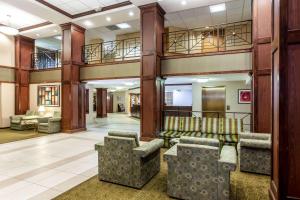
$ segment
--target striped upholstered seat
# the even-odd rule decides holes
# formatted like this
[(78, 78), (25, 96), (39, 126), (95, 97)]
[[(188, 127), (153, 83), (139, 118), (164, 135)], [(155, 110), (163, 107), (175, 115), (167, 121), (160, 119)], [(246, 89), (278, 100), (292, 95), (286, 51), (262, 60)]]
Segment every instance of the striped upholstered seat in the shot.
[(228, 143), (237, 143), (238, 141), (238, 134), (242, 132), (243, 132), (243, 122), (241, 119), (227, 118), (220, 118), (219, 121), (218, 133), (220, 136), (220, 138), (221, 142)]
[(160, 136), (160, 138), (164, 139), (164, 147), (170, 147), (170, 140), (174, 138), (181, 138), (179, 137), (183, 136), (200, 137), (201, 136), (201, 132), (185, 131), (184, 132), (178, 131), (165, 131), (161, 132), (159, 136)]

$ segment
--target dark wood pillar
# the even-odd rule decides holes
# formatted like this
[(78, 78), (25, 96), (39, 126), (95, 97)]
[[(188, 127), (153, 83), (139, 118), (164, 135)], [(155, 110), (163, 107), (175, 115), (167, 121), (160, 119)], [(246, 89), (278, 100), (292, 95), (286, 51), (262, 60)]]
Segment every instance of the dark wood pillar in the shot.
[(15, 82), (16, 80), (15, 88), (15, 114), (25, 114), (26, 112), (29, 108), (29, 74), (31, 67), (31, 58), (32, 54), (34, 51), (34, 40), (30, 38), (19, 35), (15, 37), (15, 64), (16, 68), (15, 73)]
[(165, 11), (160, 7), (158, 3), (155, 3), (146, 5), (140, 7), (141, 19), (141, 30), (142, 46), (141, 69), (141, 140), (150, 140), (156, 137), (160, 131), (162, 116), (161, 110), (163, 101), (162, 102), (161, 93), (161, 59), (163, 52), (163, 45), (164, 19)]
[(285, 199), (293, 200), (300, 199), (300, 124), (299, 126), (300, 118), (300, 39), (300, 0), (273, 0), (273, 19), (272, 56), (272, 61), (273, 71), (272, 80), (273, 88), (272, 101), (273, 113), (272, 122), (273, 126), (272, 131), (273, 135), (272, 148), (273, 153), (271, 182), (270, 193), (270, 199), (274, 200)]
[(85, 29), (79, 26), (72, 23), (61, 24), (63, 40), (62, 53), (62, 128), (63, 132), (71, 133), (86, 130), (85, 113), (85, 84), (80, 82), (80, 66), (84, 64), (81, 59), (82, 51), (82, 47), (85, 41)]
[(253, 91), (254, 96), (253, 107), (253, 112), (254, 132), (264, 132), (271, 133), (271, 12), (272, 0), (253, 0), (253, 85)]
[(102, 88), (98, 88), (96, 89), (97, 91), (97, 118), (103, 118), (107, 117), (107, 89)]

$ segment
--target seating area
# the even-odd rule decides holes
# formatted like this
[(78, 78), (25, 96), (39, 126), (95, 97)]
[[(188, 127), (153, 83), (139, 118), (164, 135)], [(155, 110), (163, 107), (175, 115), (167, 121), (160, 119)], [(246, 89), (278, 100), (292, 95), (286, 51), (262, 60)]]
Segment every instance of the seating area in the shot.
[(52, 115), (42, 116), (37, 112), (28, 110), (25, 115), (15, 115), (10, 117), (10, 128), (13, 130), (17, 130), (21, 131), (33, 129), (37, 130), (38, 132), (51, 134), (52, 133), (56, 133), (60, 132), (61, 128), (61, 113), (57, 111), (54, 111)]
[(238, 141), (238, 137), (239, 133), (243, 132), (243, 120), (241, 119), (228, 118), (224, 118), (188, 117), (166, 116), (164, 122), (164, 130), (159, 135), (160, 138), (164, 140), (164, 147), (170, 147), (170, 140), (175, 138), (179, 138), (182, 136), (189, 136), (203, 138), (211, 138), (218, 139), (221, 144), (226, 144), (230, 143), (236, 145)]
[[(204, 199), (229, 200), (231, 192), (230, 185), (230, 174), (238, 168), (243, 171), (254, 173), (267, 174), (266, 172), (271, 163), (268, 157), (259, 161), (262, 155), (270, 153), (268, 149), (269, 139), (268, 134), (240, 133), (240, 140), (238, 141), (240, 149), (238, 155), (235, 146), (225, 144), (221, 145), (219, 139), (198, 137), (181, 136), (175, 144), (163, 154), (163, 159), (168, 164), (167, 181), (167, 194), (171, 197), (182, 199), (200, 200)], [(160, 150), (164, 143), (162, 139), (156, 139), (140, 145), (137, 133), (131, 132), (118, 132), (114, 131), (108, 133), (108, 136), (104, 137), (104, 143), (95, 144), (95, 148), (98, 153), (98, 177), (100, 181), (104, 181), (140, 189), (152, 179), (160, 170)], [(255, 155), (247, 148), (252, 148), (252, 151), (259, 151)], [(238, 160), (240, 160), (240, 166), (238, 167)]]

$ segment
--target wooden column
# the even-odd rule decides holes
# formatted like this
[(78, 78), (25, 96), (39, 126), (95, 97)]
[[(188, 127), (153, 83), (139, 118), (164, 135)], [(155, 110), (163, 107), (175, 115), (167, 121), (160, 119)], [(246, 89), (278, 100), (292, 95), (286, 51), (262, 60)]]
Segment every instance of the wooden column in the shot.
[(97, 109), (96, 107), (97, 113), (97, 118), (103, 118), (107, 117), (107, 89), (102, 88), (98, 88), (96, 89), (97, 91)]
[(254, 93), (253, 112), (254, 132), (264, 132), (271, 133), (271, 12), (272, 0), (253, 0), (253, 83), (253, 87)]
[(161, 96), (162, 87), (161, 82), (161, 59), (163, 52), (163, 41), (164, 23), (164, 19), (165, 11), (160, 7), (158, 3), (154, 3), (146, 5), (140, 7), (141, 19), (141, 30), (142, 46), (141, 69), (141, 140), (150, 140), (156, 137), (160, 131), (162, 116), (161, 118), (162, 104), (163, 102)]
[(28, 109), (29, 111), (29, 74), (31, 67), (31, 58), (32, 54), (34, 51), (34, 40), (30, 38), (23, 36), (19, 35), (15, 37), (15, 64), (16, 68), (15, 73), (15, 82), (16, 80), (15, 89), (15, 114), (25, 114)]
[(273, 31), (272, 44), (273, 88), (272, 102), (273, 112), (272, 122), (273, 126), (273, 135), (272, 147), (273, 155), (270, 194), (270, 199), (275, 200), (287, 199), (292, 200), (300, 199), (300, 124), (300, 62), (300, 0), (273, 0)]
[(84, 64), (81, 59), (82, 51), (82, 46), (84, 45), (85, 37), (85, 29), (79, 26), (72, 23), (61, 24), (63, 40), (62, 51), (62, 128), (63, 132), (71, 133), (86, 130), (85, 113), (85, 84), (80, 82), (80, 66)]

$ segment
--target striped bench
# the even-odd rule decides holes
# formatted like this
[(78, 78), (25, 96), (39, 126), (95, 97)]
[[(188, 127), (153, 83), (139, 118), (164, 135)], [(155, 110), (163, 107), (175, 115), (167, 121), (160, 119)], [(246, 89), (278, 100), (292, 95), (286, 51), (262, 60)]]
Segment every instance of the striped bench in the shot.
[(243, 131), (243, 121), (238, 119), (230, 118), (214, 118), (188, 117), (184, 117), (167, 116), (165, 119), (164, 130), (159, 135), (160, 138), (164, 140), (164, 147), (170, 148), (170, 140), (174, 138), (179, 138), (182, 136), (186, 136), (206, 138), (210, 138), (219, 139), (221, 144), (228, 143), (232, 143), (236, 144), (238, 141), (238, 134)]

